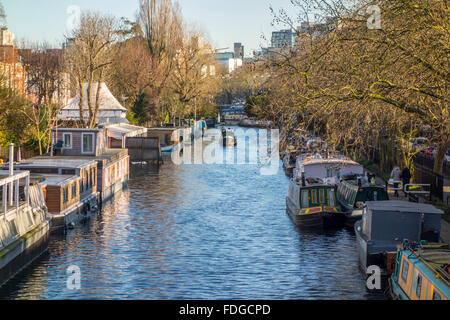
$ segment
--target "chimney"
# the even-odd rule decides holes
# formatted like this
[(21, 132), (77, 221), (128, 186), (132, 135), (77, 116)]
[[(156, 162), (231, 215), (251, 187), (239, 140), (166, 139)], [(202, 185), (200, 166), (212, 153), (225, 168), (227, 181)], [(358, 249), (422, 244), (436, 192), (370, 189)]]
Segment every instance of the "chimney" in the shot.
[[(14, 174), (14, 144), (12, 143), (8, 146), (10, 146), (9, 153), (9, 176), (13, 176)], [(9, 185), (9, 205), (12, 206), (13, 204), (13, 185), (12, 181)]]
[(14, 167), (14, 145), (12, 142), (9, 146), (9, 176), (11, 176), (13, 175)]

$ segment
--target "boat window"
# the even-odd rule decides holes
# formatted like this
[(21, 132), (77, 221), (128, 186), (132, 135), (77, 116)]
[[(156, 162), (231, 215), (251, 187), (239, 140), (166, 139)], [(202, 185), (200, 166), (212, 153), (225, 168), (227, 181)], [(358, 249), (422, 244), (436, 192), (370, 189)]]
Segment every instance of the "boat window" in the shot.
[(320, 204), (325, 204), (325, 200), (324, 189), (320, 189), (319, 192), (319, 200)]
[(329, 193), (329, 197), (328, 195), (329, 201), (329, 206), (335, 206), (335, 203), (334, 190), (330, 190), (328, 191)]
[(416, 278), (415, 276), (415, 279), (413, 289), (414, 290), (417, 297), (420, 298), (421, 291), (422, 285), (422, 276), (419, 274), (418, 273)]
[(63, 146), (64, 149), (72, 149), (72, 133), (64, 133), (63, 136), (64, 145)]
[(63, 189), (63, 202), (67, 202), (68, 200), (68, 189), (69, 188), (65, 187)]
[(435, 290), (433, 292), (433, 300), (442, 300), (442, 298), (440, 294), (440, 293)]
[(311, 204), (317, 204), (317, 191), (318, 190), (315, 189), (311, 190)]
[(308, 192), (307, 190), (303, 190), (302, 193), (302, 208), (307, 208), (309, 206), (308, 201)]
[(82, 154), (91, 153), (95, 152), (94, 151), (94, 134), (92, 133), (82, 133)]
[(408, 272), (409, 266), (409, 262), (405, 260), (404, 259), (403, 264), (401, 278), (405, 284), (407, 281)]
[(76, 196), (76, 188), (77, 184), (75, 181), (72, 186), (72, 198), (75, 198)]

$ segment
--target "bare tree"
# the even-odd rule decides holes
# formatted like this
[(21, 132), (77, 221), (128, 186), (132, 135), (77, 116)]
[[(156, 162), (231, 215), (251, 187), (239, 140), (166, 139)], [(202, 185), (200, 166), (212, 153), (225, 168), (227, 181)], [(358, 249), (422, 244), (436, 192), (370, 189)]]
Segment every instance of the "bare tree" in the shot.
[[(70, 44), (66, 52), (67, 62), (73, 82), (80, 95), (80, 121), (82, 125), (95, 126), (99, 107), (100, 85), (104, 80), (107, 72), (112, 63), (114, 46), (117, 40), (118, 23), (114, 17), (95, 12), (83, 11), (80, 18), (79, 26), (73, 30), (68, 40)], [(87, 100), (89, 115), (89, 119), (84, 119), (83, 101)], [(87, 96), (85, 98), (85, 86)]]
[(150, 56), (150, 80), (148, 88), (146, 89), (148, 100), (148, 113), (156, 115), (159, 111), (161, 99), (164, 90), (167, 86), (167, 82), (174, 67), (176, 59), (176, 55), (181, 45), (183, 37), (182, 19), (180, 7), (178, 3), (174, 3), (170, 0), (142, 0), (138, 15), (138, 22)]

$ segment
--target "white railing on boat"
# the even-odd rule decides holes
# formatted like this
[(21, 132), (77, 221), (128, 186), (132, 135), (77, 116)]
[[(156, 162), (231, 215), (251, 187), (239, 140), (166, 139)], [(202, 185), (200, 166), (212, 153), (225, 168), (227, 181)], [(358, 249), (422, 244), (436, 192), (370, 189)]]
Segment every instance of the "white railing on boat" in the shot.
[[(1, 208), (1, 212), (6, 218), (6, 212), (13, 210), (18, 210), (20, 206), (20, 193), (19, 195), (20, 181), (21, 179), (25, 179), (24, 189), (25, 197), (25, 202), (28, 206), (29, 202), (29, 191), (30, 175), (29, 171), (15, 171), (11, 177), (8, 170), (0, 170), (0, 185), (2, 189)], [(2, 179), (1, 177), (4, 176)]]

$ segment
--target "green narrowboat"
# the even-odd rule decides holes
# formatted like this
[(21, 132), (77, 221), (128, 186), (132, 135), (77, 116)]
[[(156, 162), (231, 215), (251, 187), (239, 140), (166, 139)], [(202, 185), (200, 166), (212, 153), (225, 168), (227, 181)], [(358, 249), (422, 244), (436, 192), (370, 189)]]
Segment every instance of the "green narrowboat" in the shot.
[(355, 177), (355, 179), (343, 180), (338, 184), (337, 191), (337, 196), (338, 202), (346, 218), (345, 224), (350, 227), (354, 226), (355, 222), (362, 218), (363, 208), (366, 201), (385, 201), (390, 200), (385, 186), (369, 184), (366, 179)]
[(430, 243), (417, 246), (404, 245), (398, 250), (395, 269), (389, 280), (389, 290), (393, 299), (408, 300), (449, 300), (450, 296), (450, 244), (436, 243)]
[(325, 184), (321, 179), (315, 178), (308, 178), (301, 181), (291, 179), (289, 189), (289, 193), (286, 199), (286, 210), (293, 221), (298, 227), (314, 228), (342, 227), (345, 222), (345, 217), (338, 208), (336, 197), (336, 187), (333, 185)]

